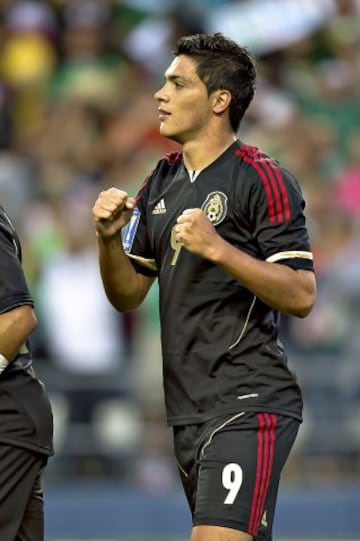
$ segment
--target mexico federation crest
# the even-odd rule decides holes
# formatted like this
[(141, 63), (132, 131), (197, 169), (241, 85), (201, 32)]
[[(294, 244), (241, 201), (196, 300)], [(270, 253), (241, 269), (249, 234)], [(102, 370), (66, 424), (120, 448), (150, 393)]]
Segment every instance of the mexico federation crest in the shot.
[(215, 191), (217, 192), (211, 192), (207, 197), (201, 208), (208, 218), (212, 224), (215, 226), (221, 223), (224, 219), (227, 213), (227, 202), (228, 198), (224, 193)]

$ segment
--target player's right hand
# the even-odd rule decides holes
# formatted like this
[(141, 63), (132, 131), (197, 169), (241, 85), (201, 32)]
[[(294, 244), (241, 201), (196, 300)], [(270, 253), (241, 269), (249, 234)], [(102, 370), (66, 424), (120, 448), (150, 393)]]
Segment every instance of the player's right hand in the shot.
[(104, 238), (110, 238), (118, 234), (120, 231), (129, 221), (135, 206), (135, 199), (129, 196), (125, 191), (112, 187), (100, 193), (92, 209), (93, 222), (98, 235)]

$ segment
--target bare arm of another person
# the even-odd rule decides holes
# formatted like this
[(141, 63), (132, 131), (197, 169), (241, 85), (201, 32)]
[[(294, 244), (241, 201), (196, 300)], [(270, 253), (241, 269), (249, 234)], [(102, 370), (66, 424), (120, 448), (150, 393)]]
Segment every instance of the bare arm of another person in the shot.
[(178, 219), (178, 223), (176, 227), (176, 240), (192, 253), (209, 260), (222, 268), (265, 303), (274, 309), (300, 317), (304, 317), (309, 314), (314, 304), (316, 296), (316, 286), (314, 272), (306, 270), (296, 270), (286, 265), (262, 261), (254, 258), (230, 244), (219, 235), (204, 213), (199, 209), (187, 209)]
[(93, 207), (93, 218), (98, 240), (100, 272), (105, 292), (109, 300), (116, 309), (122, 312), (137, 308), (144, 299), (152, 284), (155, 279), (136, 272), (124, 251), (120, 234), (122, 229), (129, 221), (135, 205), (135, 200), (124, 191), (115, 188), (111, 188), (105, 191), (101, 192)]
[(37, 321), (33, 308), (29, 305), (24, 305), (0, 314), (0, 352), (10, 363), (18, 353), (25, 342), (36, 327)]

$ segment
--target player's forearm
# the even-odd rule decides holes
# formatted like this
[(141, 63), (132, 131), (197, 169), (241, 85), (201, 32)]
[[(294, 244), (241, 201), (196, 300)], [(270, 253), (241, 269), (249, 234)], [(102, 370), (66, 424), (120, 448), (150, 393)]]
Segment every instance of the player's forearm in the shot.
[(105, 292), (112, 305), (118, 310), (122, 312), (136, 309), (143, 299), (146, 293), (142, 287), (141, 278), (129, 261), (123, 249), (120, 235), (109, 239), (104, 239), (98, 236), (99, 256), (99, 262), (100, 272)]
[(37, 324), (37, 320), (31, 305), (24, 305), (13, 309), (0, 315), (0, 354), (4, 355), (8, 361), (12, 361), (35, 328)]
[(309, 314), (315, 301), (316, 289), (314, 274), (310, 271), (295, 270), (285, 265), (258, 260), (237, 249), (219, 237), (212, 253), (209, 258), (225, 270), (266, 304), (279, 311), (300, 317), (304, 317)]

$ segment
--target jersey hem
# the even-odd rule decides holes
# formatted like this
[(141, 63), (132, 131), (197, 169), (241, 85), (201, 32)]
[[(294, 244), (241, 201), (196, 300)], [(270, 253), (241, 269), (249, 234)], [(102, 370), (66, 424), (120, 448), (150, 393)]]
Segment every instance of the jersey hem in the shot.
[(34, 302), (28, 297), (24, 298), (21, 298), (9, 304), (6, 299), (6, 298), (1, 301), (0, 308), (0, 314), (4, 314), (22, 306), (29, 305), (33, 307), (34, 309)]
[(32, 443), (21, 440), (15, 438), (11, 438), (1, 435), (0, 436), (0, 444), (5, 444), (20, 448), (25, 449), (41, 454), (48, 456), (54, 456), (54, 449), (40, 444)]
[(294, 418), (301, 423), (303, 420), (301, 413), (286, 409), (263, 405), (261, 406), (257, 405), (249, 406), (245, 406), (237, 404), (237, 407), (233, 406), (233, 407), (219, 409), (206, 414), (177, 417), (167, 417), (167, 426), (174, 426), (194, 424), (200, 424), (208, 421), (211, 419), (227, 414), (231, 414), (239, 411), (240, 410), (246, 412), (254, 412), (273, 413)]
[(220, 517), (218, 518), (202, 516), (203, 517), (195, 517), (193, 520), (193, 526), (212, 526), (227, 527), (233, 529), (252, 535), (249, 531), (248, 525), (233, 520), (225, 519)]

